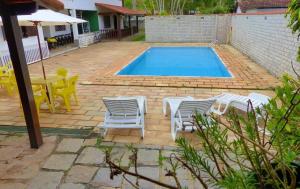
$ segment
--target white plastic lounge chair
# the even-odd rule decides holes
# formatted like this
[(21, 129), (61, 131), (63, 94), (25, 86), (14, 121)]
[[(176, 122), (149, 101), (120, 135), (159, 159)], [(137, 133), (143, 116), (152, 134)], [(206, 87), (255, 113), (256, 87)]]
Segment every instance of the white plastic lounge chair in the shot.
[(105, 116), (104, 123), (102, 127), (103, 128), (105, 129), (104, 135), (106, 135), (108, 129), (111, 128), (128, 128), (141, 129), (141, 133), (142, 139), (144, 136), (144, 115), (147, 111), (147, 106), (146, 97), (141, 96), (133, 97), (124, 97), (120, 96), (122, 97), (108, 98), (103, 98), (103, 101), (107, 109)]
[(171, 116), (171, 132), (173, 140), (175, 140), (178, 131), (189, 131), (196, 130), (196, 126), (194, 125), (193, 116), (196, 112), (205, 115), (210, 113), (211, 106), (215, 103), (215, 99), (196, 100), (192, 97), (169, 97), (163, 99), (163, 111), (165, 116), (167, 116), (167, 109), (169, 104)]
[(243, 111), (247, 112), (248, 106), (248, 101), (250, 100), (252, 103), (254, 109), (258, 108), (262, 108), (265, 104), (269, 103), (270, 97), (267, 96), (262, 94), (255, 93), (251, 93), (247, 96), (238, 95), (229, 93), (224, 93), (220, 95), (213, 98), (215, 98), (217, 103), (217, 107), (213, 107), (212, 110), (212, 112), (218, 115), (222, 115), (225, 114), (229, 107), (232, 106)]
[[(213, 98), (215, 98), (216, 99), (217, 105), (216, 107), (212, 107), (212, 112), (218, 115), (222, 115), (226, 113), (226, 112), (230, 106), (234, 107), (247, 113), (249, 101), (250, 100), (254, 109), (258, 108), (262, 109), (264, 105), (269, 103), (270, 97), (267, 96), (262, 94), (255, 93), (251, 93), (247, 96), (238, 95), (230, 93), (224, 93), (220, 95)], [(264, 129), (260, 127), (258, 128), (260, 132), (265, 132), (266, 136), (271, 134), (266, 128), (264, 131)], [(257, 116), (257, 118), (256, 116), (257, 122), (260, 117), (261, 116)]]

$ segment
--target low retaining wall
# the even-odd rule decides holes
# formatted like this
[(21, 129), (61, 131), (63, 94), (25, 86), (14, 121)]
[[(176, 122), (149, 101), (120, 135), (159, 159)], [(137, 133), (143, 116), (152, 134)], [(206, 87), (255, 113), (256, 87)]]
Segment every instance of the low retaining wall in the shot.
[(227, 34), (229, 30), (230, 26), (230, 22), (231, 16), (227, 15), (207, 15), (203, 16), (189, 15), (180, 15), (178, 16), (147, 16), (145, 19), (145, 27), (146, 41), (151, 42), (211, 42), (217, 40), (223, 43), (227, 42)]
[(279, 77), (285, 72), (290, 74), (295, 75), (292, 69), (291, 61), (293, 61), (296, 69), (300, 74), (300, 63), (296, 62), (297, 51), (300, 44), (297, 38), (297, 36), (292, 34), (291, 30), (287, 28), (288, 22), (288, 18), (285, 18), (285, 14), (265, 14), (263, 15), (236, 15), (232, 17), (232, 39), (231, 41), (232, 45), (240, 51), (247, 55), (256, 62), (267, 69), (275, 76)]

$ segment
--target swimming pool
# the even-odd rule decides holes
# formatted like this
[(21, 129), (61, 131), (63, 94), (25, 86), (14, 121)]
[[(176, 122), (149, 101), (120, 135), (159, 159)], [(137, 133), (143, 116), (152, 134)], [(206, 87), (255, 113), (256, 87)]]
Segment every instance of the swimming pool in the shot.
[(227, 69), (213, 49), (209, 47), (151, 47), (138, 57), (132, 62), (116, 74), (119, 75), (123, 75), (146, 76), (170, 76), (203, 77), (232, 77)]

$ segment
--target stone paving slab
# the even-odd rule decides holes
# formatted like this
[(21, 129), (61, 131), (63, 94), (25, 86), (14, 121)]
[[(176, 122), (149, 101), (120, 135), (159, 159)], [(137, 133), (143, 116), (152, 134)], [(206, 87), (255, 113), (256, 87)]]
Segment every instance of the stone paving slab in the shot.
[(18, 183), (16, 182), (14, 183), (0, 183), (0, 188), (3, 189), (24, 189), (26, 188), (26, 184), (22, 183)]
[(54, 154), (50, 156), (50, 157), (46, 162), (42, 168), (52, 170), (65, 170), (63, 171), (70, 169), (73, 163), (77, 156), (78, 155), (72, 154)]
[(85, 185), (81, 184), (67, 183), (62, 184), (59, 188), (60, 189), (85, 189), (86, 188)]
[(114, 178), (112, 179), (110, 179), (110, 169), (108, 168), (100, 168), (97, 173), (95, 177), (91, 183), (92, 186), (95, 187), (121, 187), (122, 183), (122, 179), (123, 180), (121, 175), (114, 176)]
[(66, 177), (65, 182), (70, 183), (89, 183), (92, 179), (98, 169), (98, 167), (84, 166), (78, 165), (76, 165), (71, 168)]
[[(155, 180), (159, 180), (159, 167), (138, 167), (138, 173), (142, 175), (150, 178)], [(150, 189), (157, 188), (157, 186), (151, 182), (140, 179), (139, 180), (139, 185), (141, 189)], [(134, 188), (130, 183), (124, 180), (124, 184), (122, 188), (126, 189), (129, 188)], [(127, 178), (130, 182), (135, 184), (136, 182), (136, 178), (131, 176), (126, 176)], [(132, 166), (129, 170), (129, 171), (134, 172), (134, 168)]]
[(76, 161), (77, 164), (97, 165), (103, 164), (105, 156), (104, 152), (103, 152), (99, 149), (95, 147), (87, 147), (82, 151)]
[(0, 152), (1, 156), (0, 157), (0, 161), (8, 161), (19, 156), (23, 151), (23, 149), (20, 145), (19, 147), (13, 146), (5, 146), (0, 148)]
[(27, 188), (28, 189), (57, 189), (59, 185), (64, 174), (63, 172), (54, 172), (42, 171), (32, 180)]
[(129, 166), (130, 161), (129, 158), (129, 157), (132, 153), (125, 147), (121, 148), (119, 147), (115, 147), (114, 149), (113, 147), (111, 154), (111, 158), (114, 162), (118, 162), (119, 165), (120, 163), (120, 165), (125, 167)]
[(83, 146), (95, 146), (97, 142), (97, 139), (85, 139), (83, 143)]
[[(24, 151), (23, 155), (30, 155), (33, 151), (37, 154), (43, 154), (51, 149), (52, 155), (45, 155), (32, 158), (24, 156), (25, 158), (21, 160), (23, 164), (16, 163), (11, 166), (17, 168), (18, 174), (11, 171), (1, 173), (2, 170), (9, 170), (5, 165), (0, 163), (0, 175), (4, 175), (0, 180), (0, 188), (37, 189), (59, 188), (66, 189), (79, 189), (120, 188), (128, 189), (133, 188), (129, 182), (120, 175), (115, 176), (113, 180), (110, 179), (110, 170), (108, 166), (104, 161), (104, 153), (99, 149), (91, 145), (85, 145), (82, 143), (82, 151), (75, 153), (65, 153), (59, 152), (53, 148), (49, 148), (59, 139), (51, 137), (45, 137), (45, 144), (41, 149), (37, 150)], [(138, 166), (138, 173), (147, 177), (175, 186), (176, 184), (173, 178), (166, 176), (165, 168), (171, 168), (165, 163), (163, 167), (158, 166), (158, 157), (160, 152), (164, 157), (169, 155), (174, 152), (170, 150), (165, 150), (160, 146), (138, 145), (138, 155), (141, 160)], [(128, 166), (128, 156), (132, 154), (124, 144), (117, 144), (104, 142), (102, 145), (114, 146), (111, 155), (112, 159), (116, 161), (123, 155), (124, 162), (121, 161), (121, 165)], [(177, 172), (181, 185), (192, 189), (201, 187), (191, 176), (186, 169), (178, 168)], [(158, 189), (163, 188), (149, 182), (139, 179), (140, 189)], [(130, 181), (135, 183), (137, 178), (128, 175), (125, 177)], [(58, 149), (64, 144), (66, 140), (62, 140), (57, 146)], [(32, 169), (18, 168), (20, 165), (27, 167), (34, 168)], [(40, 170), (41, 160), (44, 160), (44, 166)], [(134, 173), (133, 166), (129, 170)], [(74, 161), (78, 155), (77, 162)], [(50, 146), (48, 141), (51, 141)]]
[(0, 135), (0, 142), (3, 141), (6, 137), (6, 135)]
[(78, 152), (82, 145), (84, 141), (84, 139), (78, 139), (66, 138), (62, 140), (58, 146), (56, 150), (58, 152), (69, 152), (74, 153)]
[(147, 166), (158, 165), (159, 157), (159, 151), (157, 150), (143, 149), (139, 149), (138, 152), (137, 156), (138, 160), (137, 161), (138, 165), (143, 166)]

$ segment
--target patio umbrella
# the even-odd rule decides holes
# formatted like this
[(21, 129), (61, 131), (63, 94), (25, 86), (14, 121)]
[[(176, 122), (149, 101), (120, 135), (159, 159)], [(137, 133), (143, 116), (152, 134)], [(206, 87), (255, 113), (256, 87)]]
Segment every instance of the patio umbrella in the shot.
[[(47, 9), (41, 9), (34, 13), (29, 15), (22, 15), (18, 16), (18, 21), (20, 26), (35, 26), (37, 33), (38, 43), (40, 56), (42, 65), (43, 75), (44, 79), (46, 80), (45, 68), (44, 68), (42, 51), (38, 31), (38, 26), (50, 26), (61, 25), (72, 24), (88, 22), (85, 20), (76, 18), (60, 13)], [(2, 26), (2, 21), (0, 17), (0, 22)]]

